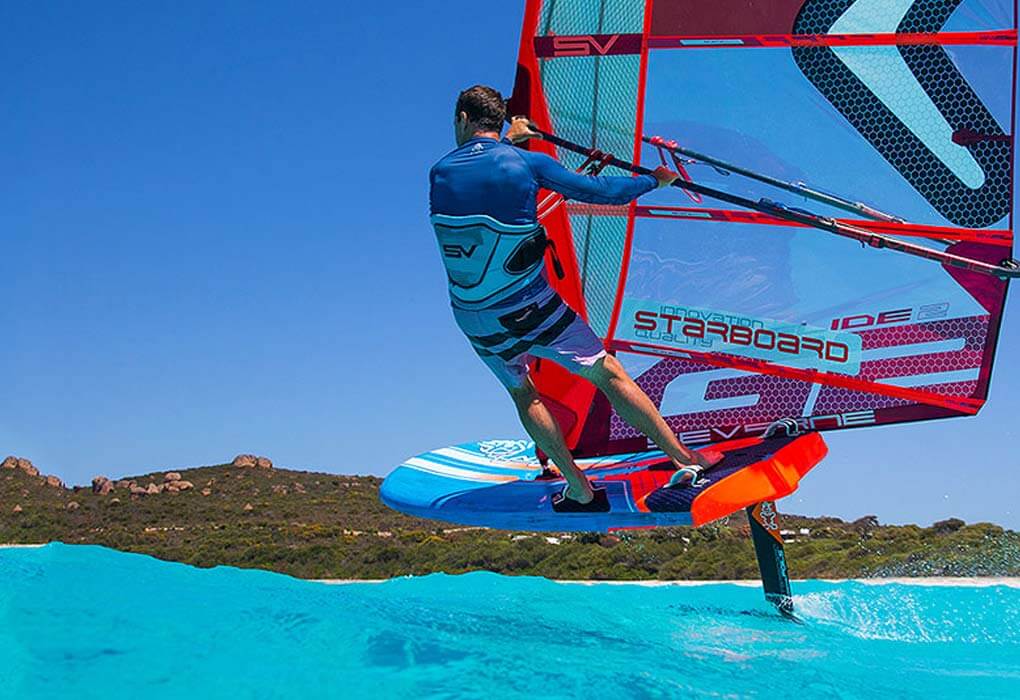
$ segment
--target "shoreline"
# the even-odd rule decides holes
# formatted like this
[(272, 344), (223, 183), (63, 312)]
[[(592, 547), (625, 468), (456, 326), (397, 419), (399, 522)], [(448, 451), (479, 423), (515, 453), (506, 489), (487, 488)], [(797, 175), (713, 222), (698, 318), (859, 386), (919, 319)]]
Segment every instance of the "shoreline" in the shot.
[[(857, 578), (837, 579), (831, 578), (809, 579), (790, 579), (793, 584), (809, 582), (840, 583), (854, 582), (872, 586), (896, 584), (901, 585), (944, 587), (967, 587), (982, 588), (996, 586), (1003, 586), (1011, 588), (1020, 588), (1020, 577), (892, 577), (890, 578)], [(547, 579), (559, 584), (592, 586), (601, 585), (623, 586), (630, 585), (649, 587), (689, 587), (709, 585), (726, 584), (756, 588), (761, 586), (760, 580), (632, 580), (567, 580)], [(402, 578), (421, 578), (413, 576), (403, 576), (390, 579), (303, 579), (312, 582), (330, 585), (365, 584), (377, 584)]]
[[(840, 584), (853, 583), (868, 586), (925, 586), (975, 588), (989, 588), (993, 586), (1001, 586), (1020, 589), (1020, 577), (899, 577), (888, 579), (789, 579), (790, 583), (797, 584), (820, 582), (827, 584)], [(564, 579), (548, 579), (554, 583), (569, 586), (643, 586), (647, 588), (710, 586), (724, 584), (754, 588), (761, 588), (762, 582), (751, 579), (711, 581), (579, 581)], [(390, 579), (303, 579), (313, 583), (331, 586), (344, 586), (350, 584), (384, 584), (390, 580), (422, 578), (409, 576)]]
[[(901, 577), (849, 578), (789, 579), (793, 584), (809, 582), (840, 583), (852, 582), (867, 585), (888, 585), (892, 584), (922, 586), (939, 586), (980, 587), (1003, 586), (1020, 589), (1020, 577), (1003, 577), (999, 576), (983, 577), (939, 577)], [(663, 586), (692, 586), (722, 584), (757, 587), (761, 587), (761, 581), (754, 579), (742, 580), (690, 580), (668, 581), (649, 580), (643, 581), (616, 581), (564, 580), (556, 582), (566, 584), (595, 585), (603, 583), (613, 585), (638, 585), (654, 587)]]
[[(943, 577), (848, 578), (844, 579), (827, 578), (813, 579), (791, 579), (791, 583), (801, 583), (811, 581), (818, 581), (828, 583), (839, 583), (854, 582), (872, 586), (893, 584), (919, 586), (938, 586), (975, 587), (980, 588), (996, 586), (1003, 586), (1011, 588), (1020, 588), (1020, 577)], [(757, 580), (613, 580), (566, 580), (548, 579), (560, 584), (593, 586), (598, 585), (632, 585), (648, 587), (665, 587), (669, 586), (684, 587), (725, 584), (752, 587), (759, 587), (762, 583)], [(365, 584), (377, 584), (402, 578), (416, 578), (412, 576), (401, 576), (390, 579), (299, 579), (305, 581), (330, 585)], [(0, 545), (0, 549), (37, 549), (47, 546), (43, 544), (21, 544), (5, 543)]]

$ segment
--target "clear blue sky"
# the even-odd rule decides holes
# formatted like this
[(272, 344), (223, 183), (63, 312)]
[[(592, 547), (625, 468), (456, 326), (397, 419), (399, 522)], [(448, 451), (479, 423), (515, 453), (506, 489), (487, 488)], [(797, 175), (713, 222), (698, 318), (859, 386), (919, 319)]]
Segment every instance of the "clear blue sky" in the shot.
[[(451, 443), (522, 434), (509, 402), (453, 326), (426, 208), (426, 174), (431, 163), (451, 147), (451, 101), (460, 88), (480, 81), (511, 89), (523, 3), (423, 3), (7, 3), (0, 32), (0, 272), (2, 276), (0, 452), (25, 456), (71, 483), (153, 469), (219, 463), (242, 451), (270, 455), (279, 466), (382, 475), (410, 454)], [(1013, 307), (1007, 315), (990, 403), (978, 418), (830, 435), (831, 455), (784, 507), (797, 512), (854, 517), (874, 513), (887, 522), (930, 522), (950, 515), (1020, 527), (1020, 455), (1014, 442), (1020, 406), (1020, 327)]]

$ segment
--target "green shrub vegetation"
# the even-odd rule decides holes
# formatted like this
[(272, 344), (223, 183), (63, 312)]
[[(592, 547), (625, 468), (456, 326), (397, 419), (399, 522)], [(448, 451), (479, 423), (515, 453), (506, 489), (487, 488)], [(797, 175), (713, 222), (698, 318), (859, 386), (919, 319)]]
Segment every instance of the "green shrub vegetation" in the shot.
[[(526, 533), (469, 528), (401, 515), (383, 506), (378, 499), (379, 478), (223, 465), (181, 470), (181, 476), (194, 487), (178, 493), (133, 495), (124, 487), (103, 495), (85, 487), (61, 488), (16, 469), (0, 470), (0, 543), (42, 543), (53, 541), (96, 544), (201, 566), (227, 565), (268, 569), (306, 578), (374, 579), (439, 572), (456, 573), (477, 570), (575, 580), (724, 579), (756, 578), (757, 570), (744, 516), (739, 514), (702, 528), (670, 528), (601, 535), (586, 533)], [(988, 523), (966, 524), (952, 518), (929, 527), (880, 525), (871, 517), (848, 523), (835, 518), (782, 517), (782, 527), (791, 532), (786, 550), (794, 578), (832, 577), (1020, 575), (1020, 535)], [(131, 477), (140, 486), (164, 482), (163, 472)]]

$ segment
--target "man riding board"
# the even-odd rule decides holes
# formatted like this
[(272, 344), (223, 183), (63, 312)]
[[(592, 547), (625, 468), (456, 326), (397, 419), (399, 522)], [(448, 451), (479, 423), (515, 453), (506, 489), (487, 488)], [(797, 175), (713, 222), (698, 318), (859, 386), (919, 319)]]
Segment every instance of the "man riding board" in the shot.
[(656, 444), (685, 476), (693, 478), (722, 459), (717, 453), (710, 458), (684, 447), (639, 386), (627, 374), (617, 359), (606, 352), (599, 337), (559, 296), (545, 277), (544, 255), (548, 240), (537, 219), (536, 195), (541, 187), (571, 199), (596, 204), (623, 205), (658, 187), (669, 186), (679, 175), (662, 166), (649, 175), (611, 177), (579, 174), (566, 168), (549, 156), (517, 148), (513, 144), (536, 136), (526, 118), (514, 118), (505, 140), (499, 139), (506, 116), (505, 101), (496, 89), (476, 85), (459, 94), (455, 112), (456, 149), (437, 162), (430, 171), (430, 205), (432, 221), (448, 273), (454, 318), (480, 357), (510, 393), (526, 431), (569, 483), (562, 497), (578, 508), (598, 507), (592, 487), (573, 459), (557, 422), (541, 398), (528, 375), (528, 363), (538, 358), (548, 359), (591, 382), (603, 393), (620, 416)]

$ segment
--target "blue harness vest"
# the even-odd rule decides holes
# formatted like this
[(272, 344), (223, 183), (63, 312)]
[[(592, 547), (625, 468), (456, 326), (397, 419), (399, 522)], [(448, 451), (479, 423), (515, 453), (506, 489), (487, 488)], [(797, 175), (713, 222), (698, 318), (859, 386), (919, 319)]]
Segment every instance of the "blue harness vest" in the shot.
[(544, 229), (539, 224), (509, 225), (483, 214), (462, 216), (434, 214), (431, 219), (448, 276), (450, 294), (454, 304), (463, 308), (481, 308), (494, 305), (524, 289), (540, 277), (543, 271), (544, 252), (548, 244)]

